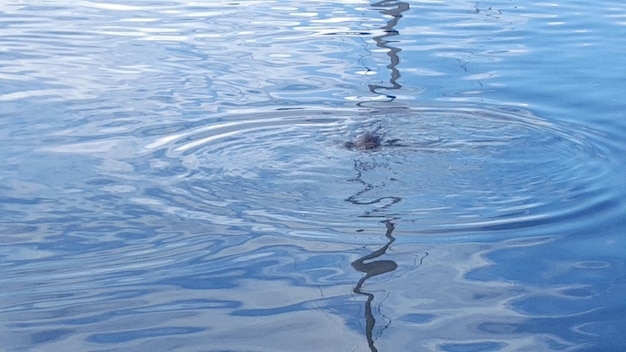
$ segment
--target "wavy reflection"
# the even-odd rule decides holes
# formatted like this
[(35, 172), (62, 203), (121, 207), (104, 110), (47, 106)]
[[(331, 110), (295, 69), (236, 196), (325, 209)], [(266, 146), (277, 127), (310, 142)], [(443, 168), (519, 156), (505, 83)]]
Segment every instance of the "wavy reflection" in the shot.
[[(372, 303), (375, 297), (374, 293), (363, 291), (363, 286), (367, 280), (375, 276), (391, 272), (397, 268), (397, 262), (390, 260), (373, 260), (384, 255), (395, 239), (393, 233), (395, 226), (391, 219), (382, 220), (386, 227), (385, 235), (387, 242), (380, 248), (350, 263), (354, 269), (365, 274), (357, 283), (353, 289), (353, 293), (365, 296), (366, 300), (364, 308), (365, 316), (365, 334), (370, 351), (376, 352), (373, 333), (376, 322), (372, 309)], [(384, 34), (372, 37), (377, 47), (385, 50), (391, 62), (386, 66), (390, 71), (390, 76), (387, 84), (369, 84), (368, 87), (371, 93), (386, 97), (388, 102), (392, 102), (397, 97), (387, 91), (400, 89), (401, 85), (397, 81), (401, 75), (397, 67), (400, 62), (399, 53), (401, 49), (388, 44), (394, 42), (388, 38), (399, 35), (395, 28), (403, 13), (409, 9), (409, 4), (405, 2), (384, 0), (373, 3), (371, 7), (377, 10), (384, 16), (391, 17), (381, 28)], [(378, 166), (355, 160), (354, 169), (358, 175), (352, 180), (362, 184), (364, 188), (345, 200), (356, 205), (377, 205), (375, 211), (383, 217), (387, 217), (385, 210), (395, 204), (399, 203), (403, 199), (396, 196), (388, 196), (380, 197), (370, 201), (365, 201), (358, 199), (364, 194), (374, 189), (375, 185), (366, 182), (362, 177), (362, 172)], [(366, 212), (365, 217), (373, 216)], [(364, 102), (356, 104), (362, 106)]]
[(375, 352), (377, 350), (374, 344), (374, 337), (373, 333), (376, 322), (372, 308), (372, 303), (375, 298), (374, 293), (363, 290), (363, 285), (372, 277), (391, 272), (397, 268), (397, 263), (391, 260), (374, 260), (383, 256), (395, 240), (393, 233), (396, 225), (392, 222), (397, 218), (387, 218), (388, 217), (386, 209), (395, 204), (400, 202), (402, 198), (394, 196), (390, 196), (378, 197), (372, 200), (368, 200), (362, 199), (363, 196), (379, 187), (364, 180), (363, 176), (363, 172), (382, 166), (376, 163), (371, 163), (355, 160), (354, 169), (358, 175), (352, 181), (361, 183), (363, 188), (345, 200), (355, 205), (375, 206), (373, 210), (366, 211), (361, 217), (369, 218), (382, 216), (388, 219), (380, 221), (385, 224), (386, 230), (385, 236), (387, 240), (385, 244), (376, 250), (359, 258), (351, 263), (352, 267), (358, 271), (365, 274), (356, 284), (353, 289), (353, 293), (367, 297), (364, 307), (365, 325), (365, 334), (370, 351)]
[(402, 86), (397, 82), (401, 75), (397, 67), (400, 62), (399, 54), (401, 49), (389, 44), (395, 42), (390, 39), (400, 33), (394, 28), (402, 17), (402, 13), (406, 11), (410, 8), (408, 3), (400, 1), (395, 1), (383, 0), (372, 4), (371, 7), (378, 10), (383, 16), (391, 16), (391, 19), (384, 25), (380, 27), (383, 31), (383, 35), (373, 36), (373, 40), (376, 42), (376, 46), (385, 50), (390, 62), (386, 67), (390, 70), (390, 77), (388, 81), (389, 85), (383, 84), (369, 84), (368, 87), (373, 94), (385, 96), (389, 102), (395, 100), (396, 96), (388, 92), (384, 93), (379, 91), (383, 90), (387, 91), (400, 89)]
[(366, 336), (368, 344), (371, 351), (378, 351), (374, 345), (373, 330), (376, 322), (372, 310), (372, 302), (376, 296), (372, 293), (363, 291), (362, 287), (365, 281), (375, 276), (393, 271), (397, 268), (397, 263), (391, 260), (379, 260), (368, 262), (365, 261), (377, 258), (385, 254), (390, 245), (396, 240), (392, 235), (395, 225), (389, 220), (383, 221), (387, 229), (385, 235), (388, 240), (386, 244), (377, 250), (356, 260), (351, 263), (354, 269), (366, 274), (358, 281), (353, 290), (354, 293), (368, 297), (365, 304)]

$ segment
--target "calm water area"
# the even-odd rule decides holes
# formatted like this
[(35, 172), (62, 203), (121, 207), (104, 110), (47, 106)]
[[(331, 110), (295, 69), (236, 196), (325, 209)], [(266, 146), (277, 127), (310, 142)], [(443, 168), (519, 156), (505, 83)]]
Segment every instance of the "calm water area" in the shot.
[[(541, 0), (448, 1), (262, 0), (225, 1), (7, 0), (0, 8), (0, 351), (195, 351), (199, 352), (350, 351), (449, 351), (625, 351), (626, 338), (626, 5), (623, 1)], [(358, 146), (364, 132), (378, 139), (371, 149)]]

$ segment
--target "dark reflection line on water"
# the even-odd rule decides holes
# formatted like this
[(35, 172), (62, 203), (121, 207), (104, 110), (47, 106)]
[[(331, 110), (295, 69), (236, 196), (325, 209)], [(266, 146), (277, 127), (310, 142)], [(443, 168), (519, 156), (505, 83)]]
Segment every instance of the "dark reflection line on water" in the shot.
[[(383, 31), (382, 35), (372, 37), (378, 47), (386, 50), (387, 55), (390, 60), (390, 64), (386, 66), (391, 71), (389, 80), (390, 86), (379, 84), (369, 84), (368, 87), (373, 94), (382, 95), (388, 98), (388, 102), (395, 100), (396, 96), (388, 93), (382, 93), (378, 90), (396, 90), (402, 87), (397, 81), (401, 75), (397, 67), (400, 62), (399, 53), (402, 49), (388, 44), (394, 41), (387, 39), (398, 35), (400, 33), (394, 28), (402, 17), (403, 12), (408, 11), (410, 7), (408, 3), (400, 1), (394, 1), (384, 0), (371, 4), (370, 6), (379, 10), (380, 13), (392, 17), (385, 25), (380, 27)], [(362, 105), (362, 102), (356, 105)]]
[[(372, 218), (384, 216), (387, 219), (380, 221), (386, 226), (385, 238), (387, 239), (386, 243), (376, 250), (353, 261), (351, 264), (354, 269), (365, 274), (356, 284), (353, 289), (353, 293), (367, 297), (364, 306), (365, 328), (365, 333), (368, 345), (371, 352), (376, 352), (377, 348), (375, 347), (373, 334), (376, 322), (372, 308), (372, 303), (375, 298), (375, 294), (362, 289), (367, 280), (373, 277), (393, 271), (398, 267), (397, 263), (392, 260), (373, 260), (384, 255), (395, 240), (393, 233), (395, 226), (394, 222), (397, 218), (390, 217), (383, 212), (389, 207), (402, 201), (402, 197), (392, 196), (379, 197), (373, 200), (361, 200), (360, 197), (375, 189), (377, 186), (365, 181), (362, 176), (363, 171), (382, 166), (375, 163), (371, 163), (355, 160), (354, 166), (357, 176), (351, 180), (362, 184), (363, 188), (344, 200), (354, 205), (368, 205), (380, 204), (373, 210), (368, 211), (360, 217)], [(389, 320), (386, 325), (380, 330), (381, 334), (391, 323)], [(381, 215), (372, 215), (372, 212), (381, 213)]]
[[(379, 212), (386, 209), (395, 204), (399, 203), (402, 199), (401, 197), (393, 196), (388, 196), (382, 197), (369, 201), (358, 200), (358, 197), (372, 190), (375, 186), (363, 180), (362, 175), (363, 170), (369, 170), (378, 166), (369, 163), (363, 162), (359, 160), (354, 160), (354, 169), (357, 173), (356, 177), (349, 181), (355, 181), (360, 183), (363, 185), (363, 189), (352, 195), (345, 200), (356, 205), (371, 205), (379, 203), (385, 200), (389, 200), (389, 203), (378, 207), (375, 210)], [(369, 213), (365, 212), (367, 213), (363, 216), (369, 216)]]
[(385, 236), (389, 241), (380, 248), (352, 262), (351, 265), (357, 270), (366, 274), (357, 282), (352, 292), (368, 297), (365, 303), (366, 336), (369, 348), (373, 352), (377, 351), (374, 344), (373, 331), (376, 320), (372, 312), (371, 304), (375, 297), (373, 293), (363, 291), (362, 287), (365, 281), (375, 276), (393, 271), (397, 268), (397, 263), (391, 260), (378, 260), (365, 263), (365, 261), (374, 259), (383, 255), (395, 240), (392, 234), (395, 227), (391, 219), (382, 221), (386, 227), (386, 231)]
[[(393, 232), (395, 228), (394, 218), (388, 218), (380, 222), (385, 223), (386, 231), (385, 236), (387, 241), (382, 247), (350, 263), (354, 269), (365, 274), (356, 284), (353, 289), (353, 293), (367, 297), (364, 307), (365, 319), (365, 333), (370, 352), (377, 352), (374, 342), (373, 332), (376, 322), (372, 309), (372, 303), (375, 297), (374, 293), (363, 291), (363, 286), (370, 278), (393, 271), (398, 267), (397, 263), (392, 260), (373, 260), (384, 255), (394, 241)], [(386, 66), (390, 71), (389, 85), (377, 84), (372, 83), (368, 85), (370, 92), (376, 95), (387, 97), (387, 102), (393, 102), (397, 96), (379, 91), (399, 90), (402, 86), (397, 82), (401, 75), (397, 67), (400, 62), (399, 53), (401, 49), (388, 44), (392, 42), (389, 38), (399, 34), (395, 27), (398, 23), (403, 13), (409, 9), (409, 3), (398, 1), (381, 0), (370, 5), (384, 16), (391, 16), (390, 20), (380, 27), (383, 31), (382, 35), (372, 37), (378, 47), (385, 50), (391, 62)], [(370, 201), (365, 201), (358, 199), (376, 187), (362, 179), (362, 171), (378, 167), (378, 165), (355, 160), (354, 166), (357, 176), (352, 180), (362, 184), (364, 188), (345, 200), (355, 205), (374, 205), (387, 201), (387, 203), (377, 206), (374, 210), (365, 213), (362, 217), (373, 217), (370, 213), (375, 212), (384, 217), (389, 217), (385, 210), (395, 204), (399, 203), (403, 198), (395, 196), (380, 197)], [(356, 106), (363, 106), (365, 102), (359, 102)], [(384, 331), (391, 321), (379, 331)], [(371, 70), (366, 66), (367, 71)]]

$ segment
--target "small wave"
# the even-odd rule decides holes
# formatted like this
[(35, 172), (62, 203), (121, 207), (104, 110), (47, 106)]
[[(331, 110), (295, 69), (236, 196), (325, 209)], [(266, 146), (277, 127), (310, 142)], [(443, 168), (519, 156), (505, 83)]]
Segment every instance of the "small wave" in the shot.
[[(570, 231), (582, 224), (593, 224), (595, 218), (616, 208), (619, 195), (612, 194), (609, 176), (610, 160), (594, 142), (593, 135), (569, 125), (560, 125), (537, 117), (521, 109), (490, 107), (430, 107), (379, 109), (291, 109), (232, 113), (188, 123), (185, 128), (161, 128), (167, 134), (145, 133), (153, 138), (142, 150), (142, 159), (150, 159), (150, 179), (158, 184), (152, 196), (160, 199), (157, 203), (183, 216), (244, 225), (278, 234), (331, 238), (354, 232), (354, 223), (366, 218), (406, 221), (413, 236), (457, 236), (464, 233), (501, 233), (531, 229), (543, 235)], [(374, 151), (356, 151), (343, 148), (343, 143), (362, 132), (373, 130), (394, 142)]]

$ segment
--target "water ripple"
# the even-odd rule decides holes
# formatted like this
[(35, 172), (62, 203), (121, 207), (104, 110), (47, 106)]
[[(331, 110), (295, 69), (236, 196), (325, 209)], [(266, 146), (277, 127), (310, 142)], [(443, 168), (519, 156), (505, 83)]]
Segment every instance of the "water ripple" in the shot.
[[(609, 176), (615, 163), (592, 131), (568, 124), (559, 125), (537, 117), (523, 110), (497, 107), (437, 107), (374, 109), (287, 109), (241, 112), (192, 121), (183, 126), (153, 126), (140, 132), (151, 140), (139, 150), (137, 157), (123, 160), (135, 169), (147, 171), (153, 184), (136, 187), (145, 189), (141, 202), (155, 204), (181, 216), (204, 219), (210, 214), (217, 222), (243, 224), (268, 231), (293, 235), (332, 238), (340, 235), (344, 224), (355, 217), (396, 218), (415, 224), (413, 235), (453, 236), (470, 232), (499, 232), (518, 229), (539, 229), (559, 224), (562, 229), (590, 225), (620, 208), (620, 198)], [(345, 149), (342, 145), (364, 131), (375, 131), (392, 143), (370, 153)]]

